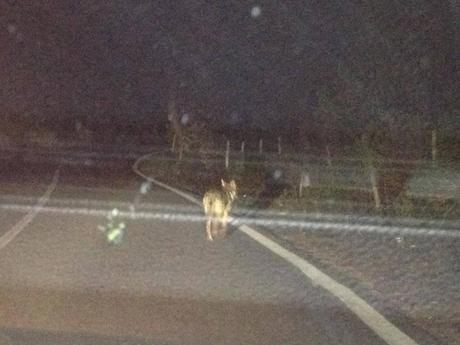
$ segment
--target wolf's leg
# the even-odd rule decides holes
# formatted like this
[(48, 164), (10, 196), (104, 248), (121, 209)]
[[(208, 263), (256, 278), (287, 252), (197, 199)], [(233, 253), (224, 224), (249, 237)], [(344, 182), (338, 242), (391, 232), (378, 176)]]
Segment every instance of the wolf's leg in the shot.
[(210, 217), (208, 217), (206, 223), (206, 230), (207, 240), (212, 241), (213, 239), (211, 231), (212, 229), (212, 218)]
[(221, 228), (222, 234), (225, 234), (227, 230), (226, 231), (228, 219), (228, 212), (224, 212), (224, 213), (221, 219), (220, 220), (221, 224)]

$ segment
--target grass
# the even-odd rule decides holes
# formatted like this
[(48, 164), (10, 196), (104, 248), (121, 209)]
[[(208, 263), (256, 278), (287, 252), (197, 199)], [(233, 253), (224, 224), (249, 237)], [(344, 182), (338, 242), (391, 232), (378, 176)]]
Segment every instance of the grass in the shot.
[[(170, 154), (163, 154), (142, 163), (141, 168), (144, 172), (166, 182), (199, 195), (211, 188), (220, 188), (220, 179), (236, 179), (240, 198), (237, 203), (242, 207), (311, 212), (348, 213), (367, 215), (396, 216), (436, 219), (458, 219), (460, 215), (460, 207), (457, 199), (415, 197), (406, 190), (408, 181), (414, 169), (413, 164), (402, 168), (399, 166), (393, 170), (386, 164), (379, 171), (379, 188), (382, 204), (378, 210), (375, 206), (365, 169), (358, 165), (352, 168), (345, 166), (309, 165), (312, 176), (312, 186), (304, 189), (302, 197), (298, 196), (298, 178), (301, 168), (284, 157), (277, 160), (267, 156), (252, 157), (252, 159), (233, 161), (229, 169), (225, 169), (223, 160), (216, 159), (205, 161), (195, 156), (179, 161)], [(362, 179), (363, 185), (347, 185), (347, 180), (356, 183)], [(348, 169), (355, 169), (352, 173), (346, 172)]]

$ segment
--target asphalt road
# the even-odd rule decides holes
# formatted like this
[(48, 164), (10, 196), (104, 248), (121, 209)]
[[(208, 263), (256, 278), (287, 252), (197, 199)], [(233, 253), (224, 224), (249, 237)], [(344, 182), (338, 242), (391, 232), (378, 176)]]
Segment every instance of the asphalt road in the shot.
[[(47, 204), (68, 213), (43, 210), (6, 246), (0, 250), (0, 344), (283, 344), (359, 344), (380, 345), (382, 341), (334, 297), (312, 284), (294, 268), (238, 231), (211, 244), (205, 240), (204, 222), (193, 222), (182, 219), (126, 219), (127, 231), (121, 244), (112, 247), (106, 243), (97, 226), (105, 222), (103, 215), (90, 215), (81, 210), (109, 210), (116, 204), (123, 210), (136, 198), (141, 180), (134, 178), (127, 164), (108, 171), (101, 168), (66, 166), (61, 168), (60, 179)], [(0, 208), (0, 238), (24, 217), (27, 209), (20, 206), (32, 206), (47, 188), (55, 170), (53, 166), (32, 167), (3, 164), (0, 176), (0, 205), (9, 205), (10, 209)], [(177, 214), (191, 205), (172, 193), (154, 187), (140, 200), (144, 209), (153, 214), (162, 212), (162, 206), (176, 206)], [(80, 209), (78, 215), (69, 211)]]

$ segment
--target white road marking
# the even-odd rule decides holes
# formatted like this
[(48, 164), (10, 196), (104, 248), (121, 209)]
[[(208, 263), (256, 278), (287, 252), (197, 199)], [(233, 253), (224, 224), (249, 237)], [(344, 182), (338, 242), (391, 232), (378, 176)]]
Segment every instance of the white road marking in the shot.
[[(245, 225), (240, 225), (238, 229), (275, 254), (286, 260), (298, 269), (315, 284), (321, 286), (339, 299), (358, 317), (385, 342), (390, 345), (418, 345), (413, 339), (403, 332), (350, 289), (339, 283), (321, 271), (306, 260), (291, 252), (286, 249), (255, 230)], [(201, 202), (192, 196), (177, 189), (154, 179), (146, 175), (139, 171), (138, 166), (139, 162), (150, 155), (144, 155), (137, 160), (133, 166), (133, 170), (142, 177), (156, 184), (181, 196), (197, 205), (201, 206)]]
[(41, 210), (46, 203), (49, 199), (52, 193), (56, 188), (59, 177), (59, 168), (55, 173), (52, 180), (44, 194), (40, 198), (30, 211), (8, 231), (0, 237), (0, 250), (9, 244), (19, 233), (25, 229), (28, 224), (32, 221)]
[[(294, 214), (288, 218), (286, 213), (267, 211), (250, 211), (240, 210), (242, 215), (233, 216), (232, 224), (236, 225), (240, 224), (275, 227), (286, 229), (291, 228), (296, 230), (303, 229), (310, 231), (351, 232), (372, 233), (386, 235), (417, 236), (460, 238), (460, 229), (456, 227), (433, 228), (413, 225), (409, 222), (409, 225), (386, 225), (375, 223), (359, 224), (360, 221), (370, 221), (374, 219), (348, 218), (317, 214), (304, 215), (304, 219), (296, 219), (300, 214)], [(87, 199), (51, 198), (46, 203), (51, 206), (59, 205), (59, 209), (46, 208), (41, 212), (72, 213), (78, 212), (83, 215), (93, 215), (85, 213), (84, 209), (105, 208), (129, 209), (131, 213), (130, 219), (153, 219), (152, 214), (148, 215), (147, 211), (156, 212), (154, 217), (158, 217), (158, 212), (163, 212), (165, 218), (173, 218), (166, 213), (173, 213), (177, 215), (177, 220), (200, 221), (202, 220), (192, 215), (202, 212), (194, 206), (179, 205), (171, 204), (141, 203), (133, 202), (110, 201)], [(0, 208), (24, 212), (28, 212), (31, 208), (27, 203), (36, 203), (39, 198), (27, 196), (3, 195), (0, 198)], [(74, 207), (73, 211), (69, 208), (62, 208), (63, 206)]]
[[(178, 207), (175, 209), (169, 205), (151, 205), (145, 209), (134, 211), (130, 208), (131, 203), (116, 203), (99, 201), (83, 200), (75, 200), (75, 202), (66, 202), (60, 199), (51, 201), (51, 198), (47, 204), (58, 204), (61, 206), (42, 206), (40, 212), (45, 213), (53, 213), (67, 215), (104, 216), (114, 208), (120, 209), (124, 208), (130, 212), (120, 210), (120, 217), (137, 220), (146, 219), (158, 219), (176, 221), (201, 222), (205, 219), (203, 213), (195, 207), (191, 208), (182, 208)], [(231, 224), (238, 226), (242, 224), (260, 225), (265, 226), (283, 228), (293, 227), (295, 229), (304, 228), (310, 231), (359, 232), (364, 232), (381, 234), (442, 237), (456, 238), (460, 238), (460, 231), (456, 230), (442, 230), (420, 229), (371, 225), (359, 225), (322, 222), (287, 220), (280, 220), (269, 218), (264, 218), (260, 219), (245, 217), (230, 218)], [(33, 205), (10, 203), (0, 203), (0, 209), (21, 212), (31, 212), (37, 207)], [(80, 207), (62, 207), (66, 204), (75, 205), (80, 205)], [(95, 208), (96, 206), (104, 208)]]
[(196, 199), (196, 198), (189, 194), (172, 187), (153, 178), (144, 174), (139, 170), (138, 166), (141, 161), (146, 157), (151, 156), (151, 154), (147, 154), (147, 155), (142, 156), (138, 159), (136, 161), (133, 165), (133, 170), (136, 174), (149, 181), (167, 190), (169, 190), (178, 195), (191, 202), (200, 206), (201, 208), (201, 202)]
[[(304, 228), (308, 227), (312, 230), (320, 229), (390, 234), (413, 235), (424, 235), (444, 237), (460, 237), (460, 223), (452, 221), (424, 219), (365, 216), (357, 216), (341, 214), (330, 214), (317, 212), (311, 213), (292, 212), (269, 210), (264, 210), (236, 207), (233, 213), (244, 223), (248, 222), (254, 225), (270, 225), (282, 227)], [(50, 198), (47, 204), (55, 204), (72, 206), (124, 208), (133, 206), (133, 202), (78, 198)], [(135, 208), (153, 210), (166, 210), (178, 211), (186, 213), (197, 212), (197, 207), (190, 205), (182, 205), (163, 203), (137, 202)], [(2, 194), (0, 198), (0, 203), (34, 203), (38, 202), (38, 197), (9, 194)], [(99, 191), (96, 187), (93, 191)]]
[[(174, 212), (135, 212), (134, 214), (130, 211), (120, 211), (119, 209), (118, 214), (120, 218), (123, 218), (139, 220), (148, 220), (155, 219), (176, 221), (199, 222), (205, 220), (204, 215), (200, 214), (182, 214)], [(65, 207), (40, 206), (40, 212), (43, 213), (69, 215), (78, 215), (100, 217), (106, 217), (113, 209), (101, 209), (87, 208)], [(32, 212), (36, 210), (36, 206), (13, 204), (0, 204), (0, 209), (4, 210), (20, 212)]]
[(417, 343), (407, 335), (400, 330), (382, 315), (350, 289), (334, 280), (304, 259), (286, 249), (270, 239), (264, 236), (255, 230), (245, 225), (241, 225), (238, 229), (260, 244), (287, 261), (296, 267), (316, 285), (320, 286), (331, 293), (338, 298), (356, 315), (371, 329), (387, 343), (391, 345), (417, 345)]

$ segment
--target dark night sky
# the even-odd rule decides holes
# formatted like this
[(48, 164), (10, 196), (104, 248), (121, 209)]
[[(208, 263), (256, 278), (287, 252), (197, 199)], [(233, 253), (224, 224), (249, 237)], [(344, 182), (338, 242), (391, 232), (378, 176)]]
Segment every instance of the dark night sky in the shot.
[[(413, 84), (435, 85), (437, 95), (456, 90), (455, 58), (459, 52), (445, 49), (454, 46), (459, 32), (446, 29), (444, 22), (455, 21), (444, 16), (450, 11), (435, 13), (431, 10), (438, 7), (439, 1), (408, 2), (390, 10), (387, 1), (370, 1), (363, 7), (360, 2), (294, 1), (214, 1), (195, 0), (172, 1), (26, 1), (0, 0), (0, 57), (1, 109), (4, 114), (33, 118), (58, 119), (81, 118), (86, 121), (131, 121), (164, 118), (168, 95), (175, 89), (178, 101), (186, 111), (221, 122), (263, 126), (270, 126), (288, 123), (294, 126), (315, 112), (322, 89), (331, 90), (343, 65), (353, 78), (361, 78), (367, 82), (387, 73), (381, 66), (400, 64), (393, 74), (412, 75), (403, 64), (411, 65), (413, 56), (423, 58), (427, 50), (431, 61), (441, 61), (444, 66), (432, 71), (436, 78), (420, 76)], [(383, 91), (379, 100), (390, 107), (404, 107), (408, 104), (421, 108), (409, 90), (414, 89), (410, 81), (401, 87), (408, 93)], [(385, 33), (386, 42), (371, 39), (380, 29)], [(386, 43), (399, 54), (380, 54)], [(251, 9), (257, 5), (262, 9), (259, 17), (251, 17)], [(387, 30), (391, 25), (399, 29), (395, 33)], [(402, 37), (414, 46), (403, 46)], [(384, 88), (395, 90), (389, 81)], [(396, 76), (405, 82), (409, 78)]]

